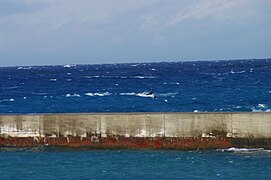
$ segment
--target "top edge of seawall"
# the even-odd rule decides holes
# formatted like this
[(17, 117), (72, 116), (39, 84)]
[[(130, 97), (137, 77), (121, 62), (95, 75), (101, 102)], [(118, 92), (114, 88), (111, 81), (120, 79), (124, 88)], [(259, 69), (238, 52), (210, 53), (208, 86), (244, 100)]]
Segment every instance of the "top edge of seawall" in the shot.
[(12, 114), (6, 113), (8, 114), (1, 114), (0, 112), (0, 116), (30, 116), (47, 115), (138, 115), (157, 114), (157, 115), (162, 114), (201, 114), (271, 114), (271, 112), (83, 112), (81, 113), (16, 113)]

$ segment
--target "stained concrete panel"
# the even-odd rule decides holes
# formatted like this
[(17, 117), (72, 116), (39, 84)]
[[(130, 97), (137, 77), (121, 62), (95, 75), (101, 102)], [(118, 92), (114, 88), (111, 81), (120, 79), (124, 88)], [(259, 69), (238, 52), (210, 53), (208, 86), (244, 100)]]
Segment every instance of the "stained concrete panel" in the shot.
[(253, 138), (271, 138), (271, 113), (249, 113), (247, 114), (232, 114), (232, 116), (233, 136), (237, 138), (242, 138), (246, 137)]
[(100, 134), (101, 115), (97, 115), (75, 114), (66, 114), (68, 115), (62, 114), (57, 114), (55, 115), (46, 115), (42, 116), (41, 125), (41, 131), (43, 135), (51, 135), (55, 134), (57, 136), (66, 136), (70, 135), (75, 136), (86, 136), (92, 134)]
[(16, 121), (19, 117), (20, 118), (22, 117), (14, 116), (0, 116), (0, 132), (4, 133), (3, 132), (13, 131), (17, 130), (17, 128), (21, 127), (21, 123), (20, 122), (18, 126), (16, 123)]
[(195, 116), (190, 114), (179, 114), (175, 113), (177, 114), (165, 114), (165, 137), (193, 137), (194, 134), (193, 131), (194, 126), (195, 122)]
[(60, 127), (64, 125), (60, 124), (59, 123), (62, 116), (60, 115), (54, 114), (56, 115), (51, 114), (53, 115), (40, 115), (40, 122), (41, 134), (44, 136), (61, 136), (60, 131)]
[(113, 135), (117, 136), (136, 137), (154, 137), (158, 136), (160, 137), (164, 135), (164, 115), (162, 114), (123, 114), (117, 115), (119, 114), (115, 114), (111, 115), (102, 115), (101, 125), (101, 129), (104, 135), (110, 136)]
[(163, 114), (146, 114), (144, 118), (145, 119), (146, 129), (146, 136), (149, 137), (164, 137), (165, 135), (165, 119), (164, 121), (165, 115)]
[(165, 136), (168, 137), (191, 137), (214, 136), (227, 136), (231, 135), (231, 116), (230, 114), (200, 113), (175, 113), (177, 114), (171, 113), (173, 114), (165, 114)]
[(110, 136), (125, 136), (126, 132), (125, 127), (126, 127), (125, 123), (126, 124), (127, 115), (121, 115), (113, 114), (111, 115), (101, 115), (101, 132), (103, 137)]
[(139, 114), (133, 114), (131, 115), (126, 115), (125, 130), (125, 136), (128, 137), (145, 137), (146, 135), (147, 130), (146, 129), (145, 115)]
[(194, 132), (197, 134), (203, 134), (211, 136), (221, 136), (225, 137), (226, 136), (230, 136), (232, 133), (232, 119), (231, 114), (227, 113), (195, 113), (195, 121)]
[(31, 115), (25, 116), (20, 115), (16, 116), (0, 116), (0, 134), (3, 134), (11, 136), (30, 137), (34, 136), (38, 136), (40, 135), (39, 126), (39, 116), (37, 115)]
[(24, 130), (28, 133), (34, 135), (39, 135), (40, 133), (39, 119), (40, 117), (36, 115), (32, 115), (34, 116), (22, 116), (21, 115), (22, 119), (17, 121), (18, 124), (21, 120), (22, 127), (22, 130)]

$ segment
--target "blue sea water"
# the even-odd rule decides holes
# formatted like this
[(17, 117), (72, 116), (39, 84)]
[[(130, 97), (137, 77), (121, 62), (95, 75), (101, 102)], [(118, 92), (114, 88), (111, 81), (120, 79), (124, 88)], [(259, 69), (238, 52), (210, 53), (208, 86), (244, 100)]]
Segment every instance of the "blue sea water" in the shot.
[(270, 179), (271, 173), (271, 152), (263, 150), (236, 150), (198, 151), (153, 151), (148, 150), (142, 151), (134, 151), (124, 150), (118, 151), (94, 150), (90, 151), (86, 150), (44, 149), (45, 148), (27, 149), (6, 149), (2, 148), (0, 151), (0, 179), (246, 179)]
[[(0, 67), (0, 113), (51, 113), (74, 112), (168, 112), (189, 112), (198, 111), (202, 112), (239, 111), (270, 111), (271, 103), (271, 59), (263, 59), (261, 60), (242, 60), (220, 61), (175, 62), (167, 63), (146, 63), (87, 65), (41, 66), (17, 67)], [(155, 98), (145, 97), (142, 93), (146, 91), (153, 91)]]
[[(31, 66), (25, 67), (0, 67), (0, 114), (48, 113), (79, 112), (191, 112), (257, 111), (269, 112), (271, 108), (271, 59), (256, 60), (210, 61), (186, 62), (114, 64), (94, 65)], [(253, 150), (231, 148), (226, 150), (206, 151), (157, 151), (153, 150), (133, 151), (70, 149), (44, 147), (24, 149), (0, 148), (0, 179), (114, 179), (245, 179), (271, 179), (271, 151), (259, 149)], [(156, 98), (146, 96), (143, 92), (152, 92)]]

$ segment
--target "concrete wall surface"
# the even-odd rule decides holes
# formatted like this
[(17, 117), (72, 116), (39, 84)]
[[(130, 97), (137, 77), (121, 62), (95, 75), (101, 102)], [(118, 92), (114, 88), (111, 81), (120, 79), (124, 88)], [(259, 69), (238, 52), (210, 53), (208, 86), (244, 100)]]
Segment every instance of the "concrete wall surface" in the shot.
[(271, 113), (267, 112), (257, 112), (253, 113), (107, 113), (94, 114), (90, 113), (62, 114), (46, 114), (24, 115), (0, 115), (0, 136), (5, 137), (9, 136), (12, 137), (46, 137), (65, 137), (69, 136), (84, 137), (88, 137), (94, 135), (102, 137), (120, 136), (125, 137), (218, 137), (241, 138), (271, 138)]

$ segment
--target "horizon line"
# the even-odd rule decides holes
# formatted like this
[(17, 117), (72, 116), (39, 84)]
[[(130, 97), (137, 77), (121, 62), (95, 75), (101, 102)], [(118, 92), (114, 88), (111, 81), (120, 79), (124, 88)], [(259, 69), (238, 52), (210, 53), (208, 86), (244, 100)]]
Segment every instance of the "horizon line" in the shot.
[(271, 57), (267, 57), (269, 58), (245, 58), (227, 59), (198, 59), (190, 60), (192, 59), (186, 60), (182, 60), (164, 61), (155, 61), (137, 62), (121, 62), (103, 63), (79, 63), (77, 64), (73, 63), (55, 64), (45, 64), (27, 65), (10, 65), (4, 66), (0, 65), (0, 68), (13, 67), (33, 67), (50, 66), (69, 66), (86, 65), (104, 65), (121, 64), (137, 64), (154, 63), (168, 63), (185, 62), (202, 62), (219, 61), (236, 61), (253, 60), (271, 60)]

